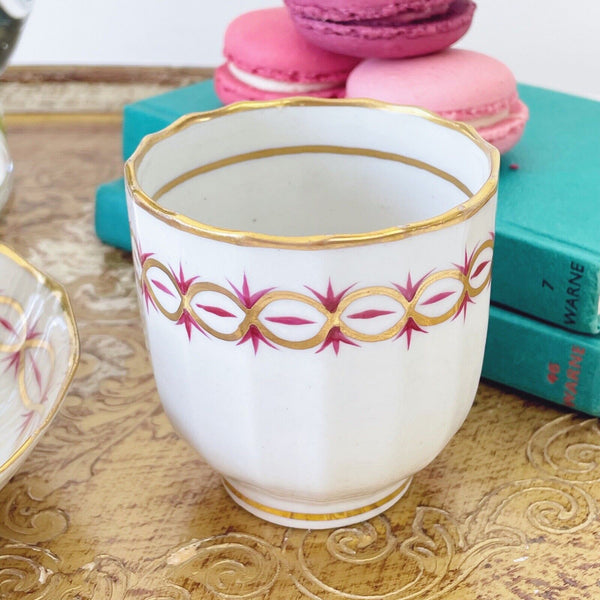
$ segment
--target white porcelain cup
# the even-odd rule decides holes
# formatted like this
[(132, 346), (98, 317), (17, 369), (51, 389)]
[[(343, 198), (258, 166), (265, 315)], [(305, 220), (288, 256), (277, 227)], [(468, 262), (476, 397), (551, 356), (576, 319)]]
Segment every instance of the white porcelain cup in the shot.
[(425, 111), (367, 100), (289, 99), (264, 103), (244, 103), (184, 117), (163, 131), (147, 137), (126, 165), (128, 203), (141, 308), (158, 391), (166, 412), (176, 429), (223, 476), (226, 489), (237, 503), (262, 518), (288, 526), (318, 528), (342, 526), (369, 518), (391, 506), (406, 491), (411, 477), (435, 458), (462, 424), (472, 404), (480, 376), (488, 318), (490, 277), (499, 158), (496, 150), (465, 125), (447, 121)]

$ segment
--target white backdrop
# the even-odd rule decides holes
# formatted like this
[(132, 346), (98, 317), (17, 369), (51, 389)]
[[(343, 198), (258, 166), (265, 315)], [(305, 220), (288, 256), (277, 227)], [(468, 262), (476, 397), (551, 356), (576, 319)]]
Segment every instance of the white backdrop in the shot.
[[(257, 8), (280, 5), (282, 0), (222, 0), (217, 2), (205, 0), (37, 0), (19, 46), (12, 59), (12, 64), (65, 64), (215, 66), (221, 61), (222, 37), (228, 22), (238, 14)], [(495, 56), (507, 64), (519, 80), (523, 82), (600, 99), (600, 0), (477, 0), (478, 6), (472, 28), (459, 45)]]

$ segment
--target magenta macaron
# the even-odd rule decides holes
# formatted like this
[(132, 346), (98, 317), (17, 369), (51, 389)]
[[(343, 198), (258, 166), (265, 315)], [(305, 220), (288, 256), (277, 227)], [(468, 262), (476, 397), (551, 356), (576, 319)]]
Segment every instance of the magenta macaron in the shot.
[(224, 51), (227, 62), (215, 71), (215, 87), (217, 95), (225, 104), (243, 100), (267, 100), (299, 95), (332, 98), (344, 96), (347, 76), (359, 61), (355, 58), (336, 54), (312, 45), (297, 32), (287, 10), (283, 7), (253, 11), (242, 15), (231, 22), (225, 34)]
[(311, 42), (330, 51), (359, 57), (402, 58), (433, 53), (447, 48), (462, 37), (470, 27), (476, 5), (470, 0), (284, 0), (298, 29)]
[(513, 147), (522, 136), (529, 114), (527, 107), (519, 98), (515, 78), (506, 65), (488, 55), (466, 50), (450, 49), (440, 53), (416, 58), (400, 60), (369, 59), (359, 64), (350, 75), (347, 84), (347, 96), (378, 99), (396, 104), (415, 105), (432, 111), (447, 119), (466, 122), (475, 128), (483, 138), (494, 145), (503, 153)]

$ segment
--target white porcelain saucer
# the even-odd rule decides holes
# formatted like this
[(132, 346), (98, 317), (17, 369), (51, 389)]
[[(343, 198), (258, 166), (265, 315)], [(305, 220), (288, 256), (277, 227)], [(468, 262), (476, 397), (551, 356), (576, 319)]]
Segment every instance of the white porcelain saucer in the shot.
[(72, 379), (79, 359), (79, 341), (73, 313), (66, 293), (60, 285), (41, 273), (5, 245), (0, 244), (0, 488), (8, 482), (26, 458), (56, 415)]

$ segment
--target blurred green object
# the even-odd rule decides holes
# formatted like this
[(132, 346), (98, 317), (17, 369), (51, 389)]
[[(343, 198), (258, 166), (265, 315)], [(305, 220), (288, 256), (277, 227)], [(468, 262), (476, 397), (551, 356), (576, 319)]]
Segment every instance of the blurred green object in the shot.
[(31, 9), (32, 2), (27, 2), (11, 0), (10, 2), (0, 1), (0, 73), (3, 72), (13, 51), (15, 48), (23, 27)]
[[(20, 34), (32, 8), (33, 0), (0, 0), (0, 74), (3, 73), (9, 59), (17, 44)], [(0, 106), (0, 212), (4, 208), (12, 191), (13, 169), (13, 164), (7, 144), (2, 116), (2, 110)]]

